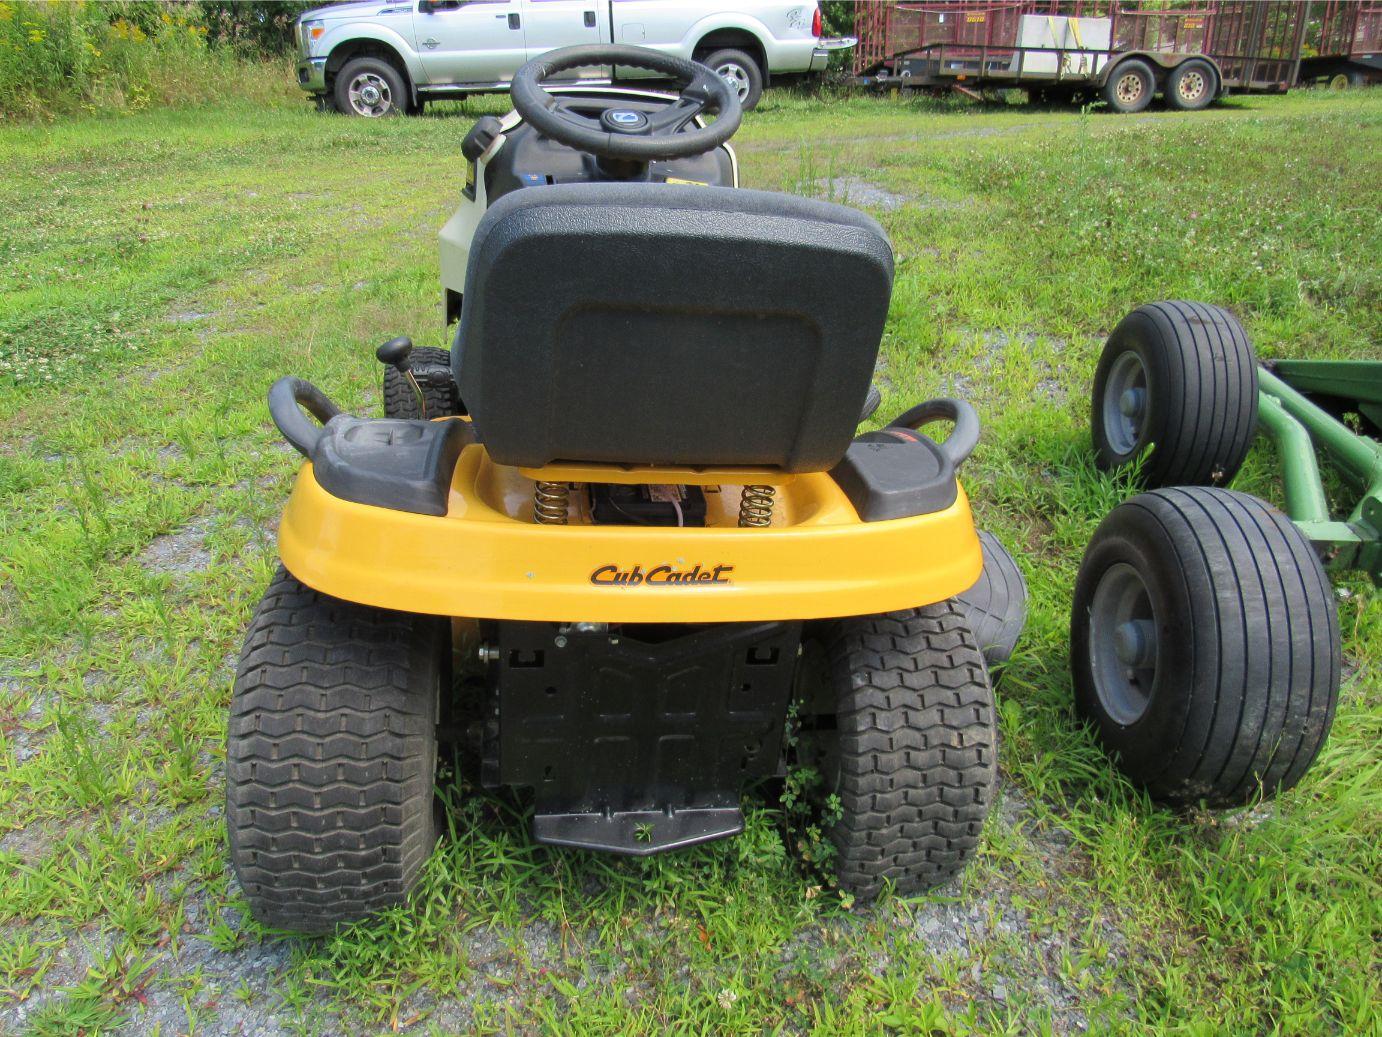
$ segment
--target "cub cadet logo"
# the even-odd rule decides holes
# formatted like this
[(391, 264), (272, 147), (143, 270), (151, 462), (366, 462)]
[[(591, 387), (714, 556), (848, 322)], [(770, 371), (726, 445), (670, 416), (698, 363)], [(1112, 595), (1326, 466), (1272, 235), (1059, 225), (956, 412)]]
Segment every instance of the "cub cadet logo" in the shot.
[(659, 586), (697, 584), (728, 584), (733, 582), (731, 577), (734, 567), (730, 565), (703, 566), (699, 564), (688, 570), (677, 570), (672, 565), (662, 564), (646, 570), (636, 564), (631, 570), (621, 570), (617, 565), (607, 564), (597, 568), (590, 574), (590, 583), (601, 586), (635, 586), (642, 585)]

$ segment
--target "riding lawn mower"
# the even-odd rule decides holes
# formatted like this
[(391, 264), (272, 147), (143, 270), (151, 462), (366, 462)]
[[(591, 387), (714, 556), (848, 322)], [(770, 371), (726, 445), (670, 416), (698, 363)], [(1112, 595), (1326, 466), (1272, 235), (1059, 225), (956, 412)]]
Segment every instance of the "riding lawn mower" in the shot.
[[(513, 114), (480, 121), (465, 139), (466, 197), (442, 233), (442, 280), (457, 329), (453, 350), (414, 350), (406, 338), (385, 343), (386, 417), (350, 417), (307, 382), (286, 376), (270, 389), (270, 415), (305, 460), (279, 527), (281, 567), (254, 615), (237, 672), (228, 735), (228, 822), (233, 863), (255, 917), (276, 927), (316, 933), (405, 900), (437, 838), (434, 786), (439, 741), (454, 744), (482, 788), (526, 790), (536, 842), (637, 856), (673, 850), (740, 833), (744, 788), (802, 766), (818, 773), (817, 799), (835, 804), (828, 829), (839, 887), (860, 897), (930, 888), (956, 873), (975, 849), (995, 787), (997, 746), (990, 671), (1011, 653), (1026, 610), (1021, 575), (997, 541), (977, 533), (957, 474), (979, 437), (974, 409), (954, 398), (919, 403), (876, 432), (856, 433), (879, 397), (870, 385), (890, 297), (894, 258), (886, 235), (869, 216), (837, 204), (739, 188), (729, 139), (741, 121), (736, 94), (708, 68), (636, 47), (572, 47), (527, 64), (512, 81)], [(676, 97), (622, 89), (546, 88), (545, 80), (583, 64), (635, 65), (675, 80)], [(939, 420), (952, 427), (941, 443), (919, 430)]]

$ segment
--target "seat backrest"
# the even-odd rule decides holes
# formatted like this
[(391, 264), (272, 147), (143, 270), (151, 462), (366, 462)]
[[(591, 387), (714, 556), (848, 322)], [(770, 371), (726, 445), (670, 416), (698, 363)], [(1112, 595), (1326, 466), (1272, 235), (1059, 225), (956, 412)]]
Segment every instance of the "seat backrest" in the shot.
[(842, 456), (855, 430), (873, 370), (890, 298), (893, 263), (890, 245), (877, 222), (850, 208), (788, 195), (738, 189), (640, 183), (603, 183), (536, 187), (513, 192), (493, 204), (478, 226), (470, 253), (455, 370), (461, 394), (494, 461), (533, 468), (554, 462), (769, 466), (792, 472), (827, 470)]

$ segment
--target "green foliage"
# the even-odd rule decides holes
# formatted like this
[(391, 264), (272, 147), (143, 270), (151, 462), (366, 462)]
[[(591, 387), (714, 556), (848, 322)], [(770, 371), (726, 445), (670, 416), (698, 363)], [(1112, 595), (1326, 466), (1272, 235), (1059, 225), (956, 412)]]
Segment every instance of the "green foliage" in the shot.
[(321, 0), (200, 0), (199, 5), (203, 22), (210, 31), (213, 40), (228, 43), (245, 52), (264, 55), (285, 54), (294, 48), (293, 27), (296, 19), (302, 12), (322, 5)]

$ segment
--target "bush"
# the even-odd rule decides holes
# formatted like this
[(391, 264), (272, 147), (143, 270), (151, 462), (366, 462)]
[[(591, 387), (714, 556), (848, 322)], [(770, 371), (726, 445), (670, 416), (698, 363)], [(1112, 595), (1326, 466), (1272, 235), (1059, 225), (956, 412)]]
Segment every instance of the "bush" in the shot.
[(293, 77), (283, 58), (265, 70), (261, 61), (248, 62), (232, 47), (211, 45), (200, 4), (135, 2), (107, 3), (0, 1), (0, 118), (33, 118), (85, 109), (137, 109), (145, 106), (195, 104), (222, 99), (230, 92), (258, 102), (294, 96)]

